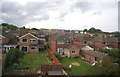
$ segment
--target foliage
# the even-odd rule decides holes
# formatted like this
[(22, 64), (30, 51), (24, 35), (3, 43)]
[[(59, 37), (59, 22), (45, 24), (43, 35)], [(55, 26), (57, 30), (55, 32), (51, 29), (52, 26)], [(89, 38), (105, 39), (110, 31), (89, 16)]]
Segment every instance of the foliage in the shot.
[(84, 32), (97, 33), (103, 33), (103, 31), (99, 29), (95, 29), (94, 27), (90, 28), (89, 30), (85, 29), (82, 31)]
[(22, 34), (23, 35), (29, 32), (27, 31), (29, 30), (22, 28), (20, 28), (20, 30)]
[(20, 50), (13, 48), (14, 49), (10, 49), (6, 55), (6, 65), (4, 66), (9, 67), (11, 66), (15, 63), (19, 64), (19, 59), (22, 58), (23, 58), (24, 54), (24, 52)]
[(92, 27), (92, 28), (89, 29), (88, 32), (93, 33), (101, 33), (103, 32), (99, 29), (96, 29)]
[(15, 25), (6, 23), (2, 23), (2, 26), (7, 29), (14, 30), (18, 29), (17, 28)]
[(31, 29), (34, 30), (38, 30), (40, 29), (34, 28)]
[(49, 39), (49, 35), (46, 35), (45, 40), (46, 38), (47, 43)]
[(56, 53), (54, 53), (54, 54), (60, 62), (62, 61), (63, 57)]
[(25, 26), (24, 26), (22, 27), (21, 28), (21, 29), (25, 29)]
[(14, 64), (9, 68), (14, 69), (29, 69), (29, 66), (21, 64), (15, 64), (17, 63)]
[(113, 60), (113, 62), (118, 62), (120, 55), (117, 54), (120, 53), (120, 49), (116, 48), (111, 49), (101, 48), (100, 51), (106, 53), (110, 56), (111, 56), (111, 57)]
[[(118, 66), (114, 64), (110, 61), (106, 61), (104, 60), (101, 65), (102, 66), (98, 65), (97, 64), (94, 68), (93, 66), (93, 70), (90, 72), (94, 75), (118, 75)], [(95, 74), (95, 72), (96, 72), (96, 73)]]
[(83, 32), (87, 32), (89, 30), (85, 29), (84, 28)]
[(117, 31), (115, 32), (110, 33), (112, 34), (116, 37), (120, 37), (120, 32)]

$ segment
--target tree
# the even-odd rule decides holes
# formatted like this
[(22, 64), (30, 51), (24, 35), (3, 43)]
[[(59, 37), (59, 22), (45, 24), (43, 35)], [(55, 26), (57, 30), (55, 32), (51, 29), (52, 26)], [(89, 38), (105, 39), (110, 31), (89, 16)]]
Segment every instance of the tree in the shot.
[(89, 30), (85, 29), (84, 28), (83, 32), (87, 32)]
[(19, 64), (19, 59), (22, 58), (23, 58), (24, 54), (24, 52), (18, 49), (13, 48), (11, 49), (10, 49), (6, 55), (6, 66), (5, 64), (6, 68), (11, 66), (15, 63)]
[(119, 61), (118, 62), (120, 55), (117, 54), (120, 53), (120, 49), (119, 48), (115, 48), (111, 49), (101, 48), (100, 51), (106, 53), (112, 58), (113, 62), (114, 62), (118, 63)]
[(17, 28), (15, 25), (6, 23), (1, 23), (3, 24), (1, 25), (7, 29), (14, 30), (18, 29)]
[(24, 29), (25, 29), (25, 26), (21, 27)]
[(31, 29), (34, 30), (38, 30), (40, 29), (34, 28)]
[(89, 31), (91, 33), (95, 33), (96, 31), (96, 29), (94, 28), (90, 28)]
[(94, 67), (93, 68), (92, 74), (97, 75), (118, 75), (118, 66), (114, 64), (110, 61), (108, 61), (104, 60), (101, 65), (102, 66), (97, 65)]

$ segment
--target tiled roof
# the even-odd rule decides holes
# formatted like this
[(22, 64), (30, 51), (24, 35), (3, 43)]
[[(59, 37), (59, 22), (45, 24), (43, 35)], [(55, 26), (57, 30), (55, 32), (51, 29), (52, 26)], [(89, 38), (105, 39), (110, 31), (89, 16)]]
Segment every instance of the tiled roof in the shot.
[(101, 58), (102, 59), (106, 57), (107, 55), (104, 53), (97, 51), (91, 51), (85, 52), (87, 51), (82, 51), (83, 54), (89, 55), (95, 57)]
[(60, 33), (56, 32), (58, 33), (55, 33), (51, 35), (50, 34), (50, 39), (55, 40), (56, 40), (60, 37), (64, 37), (67, 38), (71, 37), (72, 40), (72, 35), (69, 33), (62, 32)]

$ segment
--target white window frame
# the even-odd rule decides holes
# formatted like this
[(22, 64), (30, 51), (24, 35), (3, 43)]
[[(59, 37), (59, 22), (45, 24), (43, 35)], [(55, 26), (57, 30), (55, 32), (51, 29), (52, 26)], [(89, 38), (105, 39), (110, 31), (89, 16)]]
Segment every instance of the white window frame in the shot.
[[(37, 40), (36, 39), (30, 39), (30, 42), (35, 42), (36, 42), (36, 41)], [(35, 40), (35, 41), (33, 41), (34, 40)]]
[(57, 44), (65, 44), (64, 41), (57, 41)]
[[(34, 47), (35, 46), (31, 47), (31, 50), (39, 50), (37, 49), (39, 48), (35, 47)], [(36, 49), (32, 49), (33, 47), (35, 48)]]
[(21, 41), (22, 43), (27, 43), (28, 42), (28, 38), (26, 42), (23, 42), (23, 39), (21, 39)]
[[(72, 50), (72, 54), (76, 54), (78, 53), (78, 50), (73, 50)], [(74, 51), (74, 53), (73, 52)]]
[[(20, 47), (20, 50), (22, 50), (23, 52), (22, 47), (27, 47), (27, 51), (26, 52), (28, 52), (28, 46), (22, 46)], [(24, 51), (25, 52), (25, 51)]]

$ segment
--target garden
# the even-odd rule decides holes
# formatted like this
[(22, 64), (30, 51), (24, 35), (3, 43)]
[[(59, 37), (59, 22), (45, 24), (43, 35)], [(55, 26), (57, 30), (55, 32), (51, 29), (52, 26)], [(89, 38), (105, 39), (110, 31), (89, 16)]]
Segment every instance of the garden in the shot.
[(15, 70), (18, 69), (23, 69), (21, 70), (28, 69), (34, 69), (38, 68), (42, 65), (46, 64), (50, 64), (50, 62), (46, 54), (33, 54), (27, 53), (27, 54), (22, 51), (21, 51), (17, 49), (12, 49), (5, 55), (7, 55), (6, 60), (6, 68)]
[[(77, 74), (84, 75), (89, 74), (92, 68), (92, 66), (86, 63), (80, 59), (78, 58), (71, 58), (73, 59), (67, 58), (63, 58), (62, 61), (62, 66), (66, 68), (68, 68), (67, 73), (70, 74)], [(71, 70), (69, 70), (69, 65), (72, 64)]]
[[(92, 66), (91, 65), (86, 63), (79, 58), (72, 58), (62, 57), (59, 55), (55, 53), (55, 56), (58, 58), (66, 72), (69, 74), (76, 74), (85, 75), (89, 75), (91, 70), (92, 70)], [(71, 69), (69, 69), (69, 65), (71, 64), (72, 65)]]
[(48, 58), (47, 58), (45, 54), (29, 54), (31, 53), (24, 55), (24, 56), (21, 60), (20, 58), (20, 63), (27, 66), (31, 69), (40, 67), (40, 65), (49, 64)]

